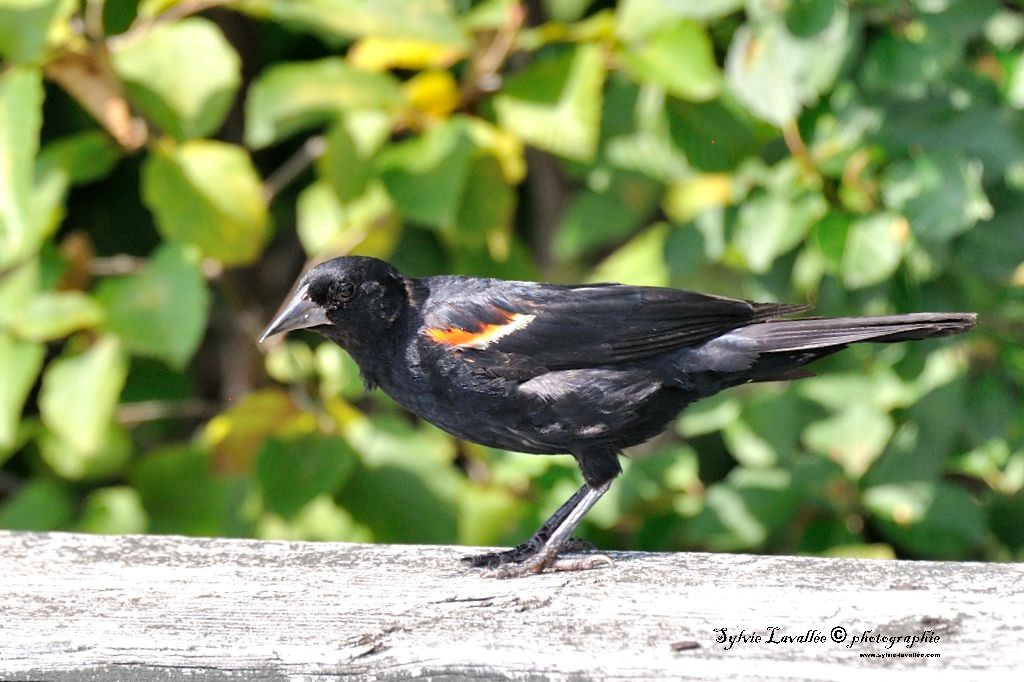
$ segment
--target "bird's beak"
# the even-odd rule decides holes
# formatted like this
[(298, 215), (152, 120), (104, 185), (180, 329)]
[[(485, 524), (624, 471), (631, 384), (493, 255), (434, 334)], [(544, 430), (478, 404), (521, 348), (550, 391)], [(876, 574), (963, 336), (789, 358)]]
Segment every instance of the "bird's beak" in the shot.
[(290, 331), (330, 324), (324, 309), (309, 299), (307, 286), (301, 286), (286, 303), (277, 315), (265, 329), (259, 340), (261, 342), (274, 335)]

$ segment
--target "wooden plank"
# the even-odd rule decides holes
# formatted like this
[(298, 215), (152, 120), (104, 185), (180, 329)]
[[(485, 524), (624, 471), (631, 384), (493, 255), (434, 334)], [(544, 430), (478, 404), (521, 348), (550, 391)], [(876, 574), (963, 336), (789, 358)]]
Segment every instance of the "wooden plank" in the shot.
[[(0, 679), (91, 680), (356, 679), (611, 679), (661, 678), (727, 680), (901, 680), (912, 670), (932, 680), (1005, 679), (1024, 665), (1024, 566), (1013, 564), (913, 562), (684, 553), (673, 554), (611, 553), (615, 567), (576, 574), (548, 574), (506, 582), (484, 579), (462, 569), (456, 561), (465, 548), (269, 542), (153, 536), (122, 537), (0, 532)], [(852, 641), (866, 630), (893, 638), (931, 633), (935, 641), (914, 644)], [(760, 636), (761, 642), (717, 643), (717, 628), (734, 635)], [(781, 642), (810, 630), (820, 634), (818, 641)], [(886, 653), (939, 656), (868, 658), (861, 655)], [(834, 628), (842, 628), (847, 638), (839, 644), (829, 638)]]

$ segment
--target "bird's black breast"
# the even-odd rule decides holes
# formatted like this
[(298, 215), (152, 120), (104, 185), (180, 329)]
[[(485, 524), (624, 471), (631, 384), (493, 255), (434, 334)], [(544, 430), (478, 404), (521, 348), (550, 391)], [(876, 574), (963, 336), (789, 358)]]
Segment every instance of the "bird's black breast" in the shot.
[(641, 367), (605, 367), (551, 371), (528, 356), (495, 357), (492, 351), (471, 349), (455, 350), (440, 348), (419, 334), (394, 360), (380, 387), (405, 408), (455, 436), (491, 447), (545, 455), (572, 452), (598, 445), (618, 450), (642, 442), (661, 431), (686, 403), (685, 396), (676, 389), (665, 386), (653, 370)]

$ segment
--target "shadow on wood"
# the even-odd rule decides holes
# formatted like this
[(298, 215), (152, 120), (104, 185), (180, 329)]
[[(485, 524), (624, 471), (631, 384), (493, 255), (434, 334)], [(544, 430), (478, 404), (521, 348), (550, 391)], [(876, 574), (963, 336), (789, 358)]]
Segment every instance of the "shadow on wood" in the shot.
[[(351, 678), (682, 679), (894, 679), (914, 670), (934, 679), (1004, 679), (1024, 666), (1024, 566), (1013, 564), (941, 563), (736, 555), (611, 553), (615, 567), (576, 574), (548, 574), (511, 581), (484, 580), (465, 571), (456, 560), (470, 549), (453, 547), (295, 543), (151, 536), (124, 537), (0, 532), (0, 679), (107, 680)], [(739, 640), (718, 642), (722, 632)]]

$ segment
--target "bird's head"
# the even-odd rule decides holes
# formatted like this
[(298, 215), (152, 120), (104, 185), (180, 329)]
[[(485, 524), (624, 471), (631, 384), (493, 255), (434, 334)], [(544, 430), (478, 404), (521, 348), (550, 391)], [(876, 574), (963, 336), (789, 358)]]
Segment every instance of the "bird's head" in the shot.
[(374, 258), (352, 256), (337, 258), (317, 265), (300, 278), (292, 294), (262, 334), (261, 341), (271, 336), (289, 331), (309, 328), (349, 349), (356, 345), (379, 343), (408, 305), (408, 297), (405, 278), (388, 263)]

